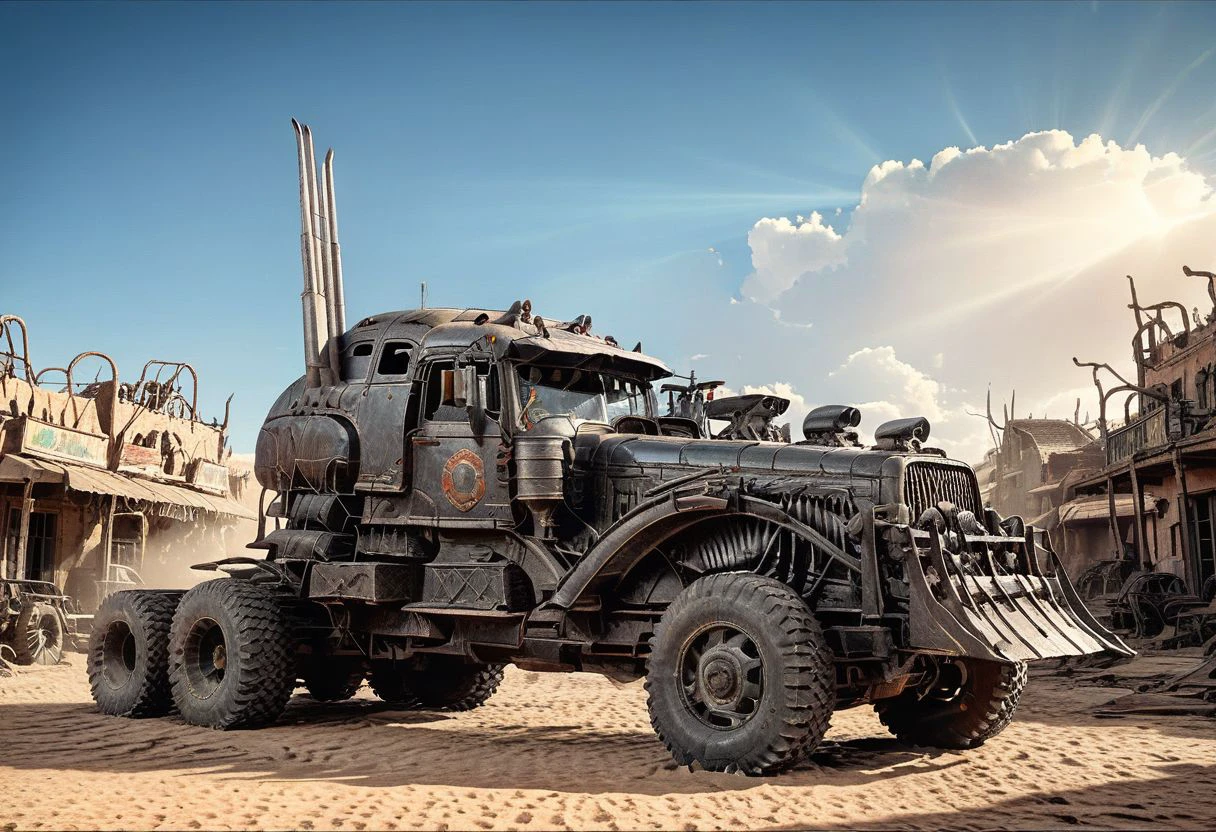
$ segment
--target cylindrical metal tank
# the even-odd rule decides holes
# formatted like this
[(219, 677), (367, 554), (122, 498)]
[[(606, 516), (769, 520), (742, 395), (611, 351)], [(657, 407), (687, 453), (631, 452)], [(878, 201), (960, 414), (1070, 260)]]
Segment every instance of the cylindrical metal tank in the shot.
[(522, 500), (555, 500), (559, 502), (563, 499), (563, 465), (566, 457), (565, 446), (568, 440), (560, 436), (535, 436), (524, 434), (516, 437), (513, 454), (516, 466), (516, 497)]

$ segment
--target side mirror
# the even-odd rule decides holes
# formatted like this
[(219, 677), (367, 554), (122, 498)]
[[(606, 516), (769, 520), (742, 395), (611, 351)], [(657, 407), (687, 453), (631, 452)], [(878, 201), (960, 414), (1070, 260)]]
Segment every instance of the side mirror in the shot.
[(455, 370), (442, 370), (443, 404), (465, 408), (472, 426), (479, 434), (484, 426), (485, 378), (478, 375), (475, 365), (468, 365)]
[(471, 365), (455, 370), (441, 370), (442, 400), (443, 405), (460, 407), (479, 406), (481, 398), (476, 368)]

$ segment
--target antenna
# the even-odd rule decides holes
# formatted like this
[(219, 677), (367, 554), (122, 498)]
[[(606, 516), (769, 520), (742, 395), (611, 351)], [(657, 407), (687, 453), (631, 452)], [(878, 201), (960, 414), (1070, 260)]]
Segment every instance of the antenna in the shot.
[(420, 308), (425, 310), (426, 306), (427, 285), (425, 281), (420, 283)]

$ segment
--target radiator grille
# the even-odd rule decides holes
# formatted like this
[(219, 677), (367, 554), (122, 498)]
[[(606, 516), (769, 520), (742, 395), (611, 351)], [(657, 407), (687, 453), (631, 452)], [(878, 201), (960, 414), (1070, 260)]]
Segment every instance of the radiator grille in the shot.
[(973, 473), (970, 469), (924, 462), (912, 462), (907, 466), (905, 474), (905, 500), (911, 511), (911, 516), (914, 521), (922, 512), (943, 500), (953, 503), (960, 509), (968, 510), (982, 517), (982, 508), (978, 486)]

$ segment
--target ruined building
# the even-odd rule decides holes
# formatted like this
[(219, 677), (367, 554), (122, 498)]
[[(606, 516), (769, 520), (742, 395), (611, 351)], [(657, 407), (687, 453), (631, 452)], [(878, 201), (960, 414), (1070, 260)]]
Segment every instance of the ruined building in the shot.
[[(226, 546), (235, 522), (255, 516), (238, 502), (246, 477), (225, 465), (227, 412), (223, 423), (204, 423), (197, 413), (197, 374), (188, 364), (150, 361), (135, 382), (123, 383), (113, 360), (99, 352), (82, 352), (65, 367), (36, 370), (30, 362), (27, 328), (19, 317), (0, 316), (0, 539), (3, 543), (0, 578), (51, 581), (76, 598), (84, 610), (92, 610), (108, 592), (136, 584), (147, 571), (157, 577), (193, 562), (195, 553), (213, 554)], [(96, 379), (80, 380), (84, 362), (102, 367)]]
[[(1216, 583), (1216, 537), (1212, 528), (1216, 514), (1216, 421), (1212, 418), (1216, 404), (1216, 275), (1183, 267), (1184, 275), (1206, 278), (1214, 310), (1202, 319), (1197, 310), (1190, 316), (1182, 304), (1170, 301), (1144, 306), (1139, 303), (1134, 281), (1129, 277), (1135, 328), (1131, 341), (1137, 378), (1129, 380), (1104, 363), (1073, 361), (1090, 369), (1101, 401), (1099, 424), (1106, 450), (1102, 468), (1077, 483), (1076, 491), (1094, 501), (1105, 500), (1110, 508), (1123, 498), (1135, 509), (1127, 528), (1108, 521), (1106, 544), (1093, 559), (1110, 558), (1109, 550), (1122, 551), (1145, 567), (1179, 576), (1194, 594)], [(1122, 427), (1111, 427), (1113, 419), (1123, 419)]]
[[(1074, 419), (1010, 418), (1007, 408), (1003, 423), (996, 422), (990, 407), (987, 415), (995, 445), (976, 468), (984, 502), (1004, 515), (1017, 515), (1050, 534), (1053, 546), (1072, 575), (1079, 574), (1094, 559), (1119, 558), (1119, 550), (1112, 548), (1110, 530), (1111, 507), (1107, 498), (1077, 493), (1077, 487), (1106, 465), (1102, 442), (1088, 426), (1082, 424), (1079, 411)], [(1131, 527), (1135, 513), (1131, 495), (1117, 495), (1114, 507), (1115, 523), (1124, 535)], [(1146, 493), (1142, 511), (1152, 518), (1156, 512), (1154, 496)]]

